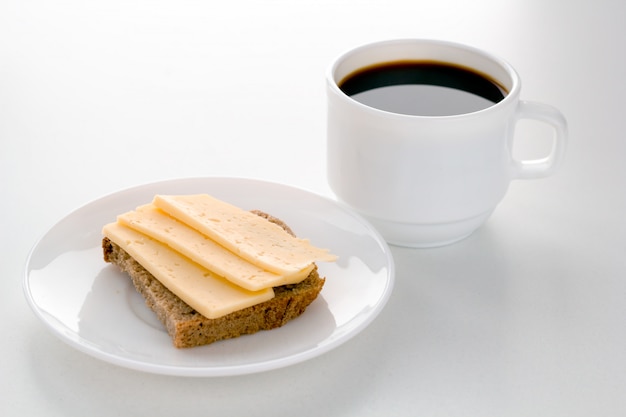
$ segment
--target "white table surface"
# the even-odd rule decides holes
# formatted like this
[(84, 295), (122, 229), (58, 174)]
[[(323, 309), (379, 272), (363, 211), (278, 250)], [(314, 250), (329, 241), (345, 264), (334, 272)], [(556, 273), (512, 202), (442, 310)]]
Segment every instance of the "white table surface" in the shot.
[[(1, 217), (0, 307), (3, 321), (0, 349), (0, 416), (221, 415), (230, 416), (623, 416), (626, 412), (626, 144), (623, 128), (626, 91), (626, 3), (618, 0), (580, 1), (521, 0), (513, 1), (398, 0), (246, 1), (36, 1), (6, 0), (0, 3), (0, 173)], [(135, 185), (173, 178), (204, 176), (233, 176), (281, 182), (332, 197), (325, 175), (325, 69), (340, 52), (365, 42), (402, 37), (436, 38), (467, 43), (500, 55), (514, 65), (523, 79), (522, 98), (550, 103), (561, 109), (569, 121), (570, 141), (566, 159), (558, 174), (548, 179), (516, 182), (487, 224), (468, 239), (449, 247), (427, 250), (392, 248), (397, 270), (396, 287), (385, 309), (367, 329), (340, 347), (315, 359), (282, 369), (245, 376), (213, 378), (189, 378), (155, 375), (117, 367), (77, 351), (50, 333), (29, 309), (22, 292), (25, 259), (38, 238), (68, 212), (96, 198)], [(521, 156), (541, 153), (543, 143), (530, 138), (516, 150)], [(542, 133), (528, 125), (527, 135)]]

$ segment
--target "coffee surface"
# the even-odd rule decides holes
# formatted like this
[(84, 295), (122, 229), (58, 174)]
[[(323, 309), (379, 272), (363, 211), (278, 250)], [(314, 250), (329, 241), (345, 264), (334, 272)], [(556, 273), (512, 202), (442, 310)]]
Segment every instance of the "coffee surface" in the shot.
[(339, 83), (339, 88), (346, 94), (364, 104), (382, 110), (402, 114), (425, 116), (445, 116), (469, 113), (485, 109), (502, 100), (506, 94), (505, 89), (486, 76), (468, 68), (449, 64), (429, 61), (398, 61), (371, 66), (355, 71)]

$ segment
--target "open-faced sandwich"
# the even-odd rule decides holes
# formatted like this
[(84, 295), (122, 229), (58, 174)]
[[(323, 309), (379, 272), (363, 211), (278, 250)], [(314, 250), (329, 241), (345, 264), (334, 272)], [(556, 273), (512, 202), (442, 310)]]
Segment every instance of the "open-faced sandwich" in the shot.
[(333, 262), (337, 258), (327, 250), (315, 247), (308, 240), (297, 238), (286, 224), (268, 214), (244, 210), (206, 194), (192, 195), (156, 195), (152, 202), (118, 216), (116, 221), (104, 226), (102, 243), (105, 261), (116, 265), (130, 276), (135, 287), (165, 326), (176, 347), (192, 347), (279, 327), (301, 315), (322, 289), (326, 278), (319, 277), (316, 262)]

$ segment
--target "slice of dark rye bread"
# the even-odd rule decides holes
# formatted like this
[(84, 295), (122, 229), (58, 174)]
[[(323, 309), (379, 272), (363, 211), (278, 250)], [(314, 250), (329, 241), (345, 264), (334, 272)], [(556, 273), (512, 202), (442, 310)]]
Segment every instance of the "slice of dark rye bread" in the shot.
[[(209, 319), (197, 312), (169, 290), (118, 245), (104, 237), (102, 241), (104, 260), (117, 266), (131, 277), (134, 287), (144, 298), (147, 306), (153, 310), (164, 325), (176, 348), (184, 348), (205, 345), (213, 342), (280, 327), (302, 314), (309, 305), (315, 300), (322, 289), (325, 279), (320, 277), (316, 266), (306, 279), (299, 283), (274, 288), (275, 297), (265, 302), (237, 311), (216, 319)], [(287, 231), (293, 234), (286, 224), (278, 219), (259, 211), (253, 212), (281, 226)]]

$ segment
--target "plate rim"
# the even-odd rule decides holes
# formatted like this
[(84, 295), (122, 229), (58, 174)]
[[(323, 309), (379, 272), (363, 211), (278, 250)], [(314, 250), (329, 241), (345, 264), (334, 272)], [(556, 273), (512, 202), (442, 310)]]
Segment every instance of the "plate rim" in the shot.
[[(83, 353), (108, 363), (125, 368), (154, 374), (191, 377), (214, 377), (244, 375), (258, 373), (286, 367), (318, 357), (342, 345), (364, 330), (377, 318), (388, 302), (395, 284), (395, 263), (390, 247), (373, 225), (362, 216), (341, 202), (306, 189), (279, 182), (243, 177), (197, 176), (170, 179), (148, 182), (120, 189), (90, 200), (67, 213), (45, 230), (31, 247), (26, 258), (22, 283), (23, 293), (30, 308), (46, 329), (65, 343)], [(165, 186), (172, 186), (178, 183), (194, 183), (197, 182), (241, 182), (288, 189), (292, 192), (304, 193), (338, 207), (359, 221), (375, 239), (381, 248), (387, 262), (385, 266), (387, 270), (385, 286), (375, 306), (363, 321), (347, 333), (321, 346), (316, 346), (284, 356), (250, 364), (242, 364), (222, 366), (200, 366), (172, 365), (149, 362), (123, 357), (92, 347), (92, 342), (71, 331), (63, 331), (50, 323), (36, 302), (31, 291), (29, 274), (31, 262), (48, 235), (57, 227), (83, 210), (112, 198), (121, 198), (123, 194), (141, 190), (148, 187)]]

